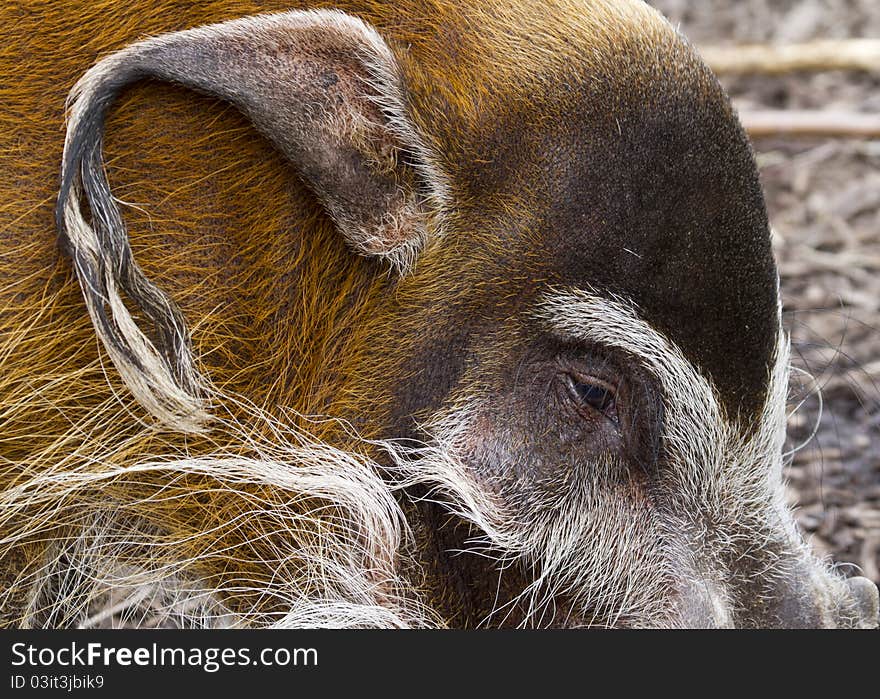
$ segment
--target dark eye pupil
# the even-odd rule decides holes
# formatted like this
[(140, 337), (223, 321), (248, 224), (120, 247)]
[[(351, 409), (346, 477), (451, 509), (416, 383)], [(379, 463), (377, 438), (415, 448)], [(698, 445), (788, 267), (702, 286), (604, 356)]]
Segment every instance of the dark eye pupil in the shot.
[(576, 392), (581, 401), (597, 410), (604, 412), (608, 410), (613, 403), (614, 397), (612, 392), (600, 386), (592, 384), (577, 382), (574, 386)]

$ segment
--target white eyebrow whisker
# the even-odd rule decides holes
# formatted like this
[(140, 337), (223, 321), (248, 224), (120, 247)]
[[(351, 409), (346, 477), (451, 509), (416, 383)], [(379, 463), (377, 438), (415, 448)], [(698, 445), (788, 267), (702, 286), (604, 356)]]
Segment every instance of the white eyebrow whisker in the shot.
[(635, 304), (619, 296), (582, 288), (555, 288), (544, 294), (533, 315), (546, 324), (548, 330), (566, 340), (588, 341), (624, 351), (635, 357), (660, 383), (665, 410), (664, 435), (667, 447), (686, 455), (692, 464), (700, 464), (709, 471), (722, 469), (733, 453), (758, 450), (774, 462), (778, 460), (770, 453), (780, 452), (787, 395), (789, 359), (788, 339), (780, 328), (774, 369), (768, 373), (768, 390), (763, 411), (751, 431), (736, 423), (735, 416), (727, 415), (712, 383), (684, 355), (678, 346), (639, 317)]

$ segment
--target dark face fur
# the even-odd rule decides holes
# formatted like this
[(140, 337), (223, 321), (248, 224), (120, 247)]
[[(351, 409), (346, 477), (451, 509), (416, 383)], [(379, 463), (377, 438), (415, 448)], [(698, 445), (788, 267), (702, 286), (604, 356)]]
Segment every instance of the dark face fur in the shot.
[[(384, 334), (369, 343), (387, 355), (407, 381), (394, 387), (388, 435), (437, 440), (436, 461), (456, 464), (516, 525), (510, 533), (521, 551), (493, 551), (491, 541), (479, 556), (444, 554), (467, 549), (474, 530), (449, 519), (441, 507), (422, 505), (436, 596), (470, 623), (790, 626), (860, 623), (859, 604), (871, 607), (870, 592), (852, 595), (806, 552), (782, 500), (781, 467), (787, 352), (780, 328), (778, 281), (761, 190), (749, 145), (719, 85), (680, 42), (658, 66), (635, 68), (625, 56), (607, 70), (554, 75), (523, 112), (514, 103), (496, 119), (477, 120), (460, 153), (447, 154), (458, 206), (447, 222), (443, 241), (426, 252), (411, 279), (402, 282)], [(603, 299), (630, 324), (621, 337), (605, 342), (590, 321)], [(638, 333), (647, 333), (677, 360), (657, 360)], [(691, 402), (691, 413), (682, 416), (673, 403)]]

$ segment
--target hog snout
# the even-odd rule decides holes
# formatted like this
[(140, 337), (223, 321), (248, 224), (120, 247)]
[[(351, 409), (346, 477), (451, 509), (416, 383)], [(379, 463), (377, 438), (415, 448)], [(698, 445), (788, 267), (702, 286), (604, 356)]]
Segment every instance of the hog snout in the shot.
[(801, 574), (794, 574), (770, 584), (765, 581), (753, 589), (750, 584), (744, 588), (734, 584), (723, 584), (704, 576), (693, 580), (680, 591), (678, 605), (678, 623), (685, 628), (825, 628), (876, 629), (880, 620), (880, 591), (872, 581), (861, 576), (844, 580), (822, 569), (816, 560)]
[(853, 600), (854, 606), (859, 616), (858, 628), (877, 628), (880, 623), (880, 590), (872, 581), (864, 577), (855, 577), (846, 581), (848, 590)]
[(784, 585), (782, 601), (775, 611), (778, 626), (785, 628), (853, 628), (872, 629), (878, 627), (878, 589), (874, 583), (862, 576), (843, 580), (822, 571), (801, 578)]
[(823, 569), (814, 570), (787, 581), (781, 587), (781, 601), (777, 609), (772, 611), (777, 621), (776, 625), (786, 628), (857, 628), (870, 629), (878, 627), (878, 589), (874, 583), (863, 577), (844, 579), (831, 575)]
[(878, 589), (874, 583), (862, 576), (844, 580), (821, 569), (814, 569), (806, 574), (782, 581), (768, 603), (756, 598), (751, 606), (746, 607), (737, 626), (791, 628), (823, 628), (872, 629), (878, 627)]

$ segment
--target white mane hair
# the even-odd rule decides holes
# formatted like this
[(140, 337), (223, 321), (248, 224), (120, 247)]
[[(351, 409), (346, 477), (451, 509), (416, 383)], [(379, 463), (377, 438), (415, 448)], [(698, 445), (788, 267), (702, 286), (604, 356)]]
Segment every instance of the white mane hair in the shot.
[[(9, 608), (13, 600), (26, 595), (27, 603), (19, 623), (22, 627), (95, 626), (318, 628), (397, 628), (442, 626), (442, 621), (421, 602), (414, 586), (401, 575), (411, 534), (392, 487), (380, 477), (377, 465), (366, 457), (335, 448), (251, 406), (249, 426), (229, 418), (224, 426), (236, 432), (239, 441), (209, 455), (174, 454), (120, 465), (120, 446), (84, 447), (89, 453), (60, 460), (23, 479), (0, 495), (0, 553), (35, 538), (49, 541), (42, 564), (0, 592), (0, 607)], [(196, 494), (186, 480), (196, 475), (209, 484), (202, 494), (239, 513), (228, 521), (217, 521), (213, 530), (170, 531), (145, 521), (139, 513), (162, 502), (173, 507), (173, 499)], [(243, 561), (242, 571), (253, 565), (276, 572), (269, 585), (248, 578), (246, 571), (219, 586), (199, 575), (200, 561), (215, 556), (233, 556), (241, 553), (210, 549), (208, 541), (234, 538), (235, 531), (257, 521), (262, 532), (260, 548), (249, 548), (259, 558)], [(180, 559), (178, 548), (201, 538), (207, 543), (203, 554)], [(93, 495), (112, 482), (115, 492), (131, 493), (130, 500), (102, 499)], [(269, 429), (272, 439), (254, 437), (256, 425)], [(223, 601), (231, 597), (238, 601), (234, 611)]]

